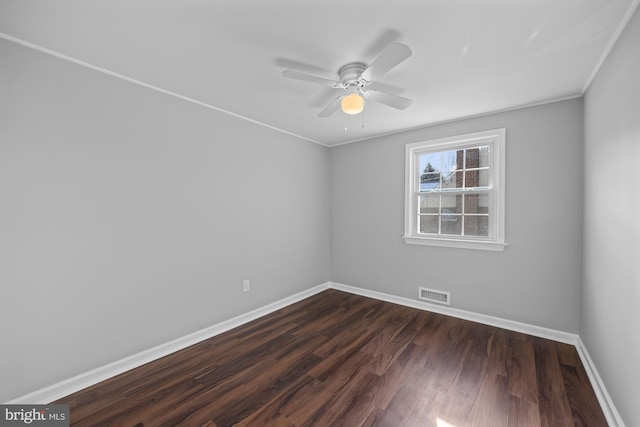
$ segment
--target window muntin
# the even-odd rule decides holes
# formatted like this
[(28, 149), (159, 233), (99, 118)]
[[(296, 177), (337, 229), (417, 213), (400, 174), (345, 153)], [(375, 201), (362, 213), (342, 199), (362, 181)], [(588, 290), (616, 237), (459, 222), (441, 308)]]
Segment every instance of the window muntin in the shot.
[(405, 242), (411, 243), (501, 250), (504, 245), (504, 128), (492, 131), (482, 132), (407, 145), (405, 219)]

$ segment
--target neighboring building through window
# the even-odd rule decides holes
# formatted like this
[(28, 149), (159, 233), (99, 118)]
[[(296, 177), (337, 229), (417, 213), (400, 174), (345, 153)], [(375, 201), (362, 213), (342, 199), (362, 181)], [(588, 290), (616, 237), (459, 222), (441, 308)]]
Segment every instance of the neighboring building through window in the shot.
[(404, 238), (407, 243), (492, 250), (502, 250), (506, 244), (504, 238), (504, 163), (505, 129), (487, 131), (406, 145), (405, 181), (406, 185), (405, 208), (405, 233)]

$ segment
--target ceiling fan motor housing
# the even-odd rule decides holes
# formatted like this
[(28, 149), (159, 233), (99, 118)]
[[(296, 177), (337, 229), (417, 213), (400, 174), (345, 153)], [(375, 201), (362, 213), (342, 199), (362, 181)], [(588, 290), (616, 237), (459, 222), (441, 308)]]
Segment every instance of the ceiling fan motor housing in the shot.
[(360, 77), (366, 68), (366, 64), (358, 62), (355, 62), (344, 65), (339, 71), (340, 81), (345, 86), (360, 84)]

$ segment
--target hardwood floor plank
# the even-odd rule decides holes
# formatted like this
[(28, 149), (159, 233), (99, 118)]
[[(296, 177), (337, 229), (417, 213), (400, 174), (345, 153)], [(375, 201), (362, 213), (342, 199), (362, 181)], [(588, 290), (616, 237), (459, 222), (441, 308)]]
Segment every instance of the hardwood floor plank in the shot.
[(495, 427), (508, 426), (508, 420), (510, 401), (508, 390), (508, 379), (504, 376), (493, 373), (488, 373), (483, 379), (477, 396), (474, 400), (474, 404), (467, 421), (467, 425), (487, 426)]
[[(424, 363), (424, 347), (409, 343), (384, 373), (380, 378), (384, 385), (382, 392), (378, 397), (376, 401), (372, 402), (380, 410), (385, 410), (399, 389), (403, 385), (419, 389), (427, 382), (424, 379), (428, 374), (425, 369), (420, 366)], [(416, 375), (417, 369), (421, 371)]]
[(356, 351), (350, 354), (350, 358), (344, 359), (339, 369), (335, 369), (322, 376), (321, 384), (317, 391), (317, 397), (310, 401), (306, 402), (293, 413), (287, 417), (297, 425), (309, 425), (309, 422), (325, 418), (325, 412), (331, 412), (336, 397), (344, 393), (348, 388), (350, 383), (355, 383), (370, 375), (370, 372), (367, 367), (371, 360), (371, 355)]
[(325, 404), (322, 408), (300, 425), (301, 427), (320, 426), (357, 426), (361, 424), (374, 409), (370, 402), (370, 398), (375, 395), (380, 385), (380, 377), (368, 371), (362, 370), (357, 377), (357, 380), (348, 382), (340, 391), (340, 393), (335, 393)]
[(538, 406), (538, 385), (536, 371), (535, 355), (532, 341), (528, 339), (517, 339), (512, 337), (508, 341), (508, 345), (511, 350), (510, 356), (507, 362), (507, 376), (509, 379), (509, 394), (521, 400), (527, 400)]
[(295, 425), (286, 417), (296, 410), (303, 407), (307, 400), (311, 400), (316, 395), (316, 391), (321, 382), (315, 378), (305, 375), (289, 388), (285, 389), (279, 394), (273, 397), (268, 403), (245, 419), (236, 424), (236, 427), (258, 427), (283, 424)]
[(443, 340), (447, 332), (446, 328), (447, 316), (442, 315), (430, 312), (426, 312), (426, 319), (422, 328), (417, 330), (416, 336), (412, 342), (416, 345), (426, 347), (442, 340)]
[(443, 393), (437, 392), (434, 407), (432, 411), (432, 415), (436, 423), (440, 420), (457, 427), (468, 425), (468, 419), (474, 404), (474, 400), (460, 396), (456, 396), (449, 393)]
[(472, 400), (477, 399), (483, 382), (486, 378), (489, 367), (489, 359), (487, 353), (487, 349), (493, 337), (492, 331), (481, 325), (473, 324), (469, 325), (468, 348), (463, 354), (456, 377), (451, 386), (449, 393), (456, 396), (462, 396)]
[(548, 427), (573, 425), (573, 421), (571, 416), (569, 403), (566, 396), (566, 392), (558, 356), (557, 349), (553, 342), (535, 337), (533, 339), (538, 391), (538, 398), (541, 424)]
[(574, 347), (501, 329), (333, 290), (328, 290), (185, 349), (107, 380), (54, 402), (70, 404), (72, 426), (198, 426), (215, 427), (390, 426), (397, 427), (490, 426), (606, 426), (606, 421)]
[(240, 422), (265, 405), (277, 394), (296, 382), (311, 367), (318, 363), (319, 358), (312, 354), (308, 354), (291, 364), (292, 360), (282, 359), (271, 364), (270, 368), (264, 373), (248, 381), (238, 385), (232, 392), (222, 396), (216, 395), (215, 400), (211, 400), (212, 394), (202, 395), (178, 408), (175, 412), (181, 413), (166, 421), (173, 424), (180, 420), (188, 425), (195, 425), (203, 421), (203, 417), (209, 417), (217, 424), (221, 426), (230, 426)]
[(379, 411), (375, 414), (375, 418), (371, 421), (370, 425), (375, 426), (381, 426), (398, 427), (403, 425), (410, 415), (414, 407), (417, 403), (414, 389), (412, 387), (400, 386), (396, 392), (393, 398), (386, 409)]
[(581, 365), (577, 366), (561, 365), (561, 369), (571, 412), (574, 423), (578, 426), (585, 426), (592, 425), (595, 419), (601, 425), (606, 425), (606, 419), (602, 410), (598, 403), (585, 371)]
[(448, 326), (446, 335), (442, 337), (438, 337), (443, 341), (436, 342), (428, 347), (429, 358), (427, 360), (426, 367), (431, 373), (429, 384), (431, 388), (447, 393), (455, 386), (466, 361), (467, 354), (473, 346), (473, 342), (470, 338), (470, 331), (462, 326), (463, 324), (457, 319), (447, 319)]
[(537, 402), (534, 402), (528, 399), (522, 399), (510, 395), (509, 414), (508, 413), (509, 426), (517, 427), (540, 426), (541, 424), (539, 407)]

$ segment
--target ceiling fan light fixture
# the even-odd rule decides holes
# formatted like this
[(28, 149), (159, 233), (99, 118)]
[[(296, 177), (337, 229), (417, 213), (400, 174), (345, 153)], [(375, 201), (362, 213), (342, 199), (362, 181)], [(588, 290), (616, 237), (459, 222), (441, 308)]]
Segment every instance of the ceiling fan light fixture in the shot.
[(341, 101), (341, 107), (343, 112), (350, 115), (354, 115), (358, 114), (362, 112), (364, 108), (364, 98), (357, 93), (350, 93), (343, 97)]
[(406, 45), (394, 41), (372, 62), (368, 65), (361, 62), (350, 62), (338, 70), (339, 80), (335, 80), (300, 71), (286, 70), (282, 72), (283, 77), (299, 80), (346, 91), (332, 100), (323, 110), (318, 113), (316, 117), (325, 118), (330, 116), (340, 109), (346, 114), (355, 115), (362, 113), (365, 105), (365, 100), (384, 104), (402, 111), (411, 105), (413, 100), (379, 90), (368, 88), (375, 80), (400, 64), (412, 55), (411, 49)]

